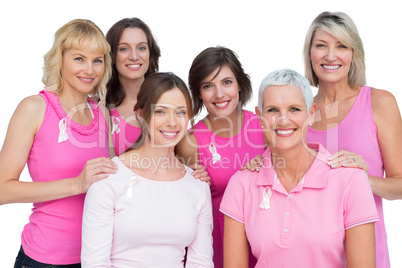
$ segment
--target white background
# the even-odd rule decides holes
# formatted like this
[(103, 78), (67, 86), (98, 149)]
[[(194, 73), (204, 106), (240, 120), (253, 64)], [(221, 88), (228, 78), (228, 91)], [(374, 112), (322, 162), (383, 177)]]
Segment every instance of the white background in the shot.
[[(333, 1), (298, 0), (290, 1), (281, 0), (251, 1), (153, 1), (149, 0), (139, 1), (99, 1), (71, 0), (67, 1), (15, 0), (0, 3), (0, 101), (0, 145), (2, 145), (10, 118), (20, 100), (26, 96), (37, 94), (43, 87), (41, 80), (42, 76), (43, 56), (51, 47), (55, 31), (68, 21), (77, 18), (85, 18), (94, 21), (105, 34), (112, 24), (125, 17), (139, 17), (150, 26), (161, 48), (160, 71), (170, 71), (175, 73), (187, 82), (188, 70), (194, 57), (204, 49), (210, 46), (222, 45), (234, 50), (238, 55), (246, 71), (251, 77), (255, 94), (253, 99), (247, 108), (253, 111), (256, 104), (256, 92), (263, 77), (275, 69), (291, 68), (303, 73), (302, 50), (305, 34), (312, 20), (323, 11), (344, 11), (353, 18), (358, 28), (365, 47), (368, 85), (388, 90), (394, 94), (401, 108), (402, 96), (400, 83), (402, 58), (402, 43), (400, 6), (396, 0), (368, 1), (341, 0)], [(0, 206), (0, 267), (12, 267), (20, 245), (20, 234), (29, 217), (32, 204), (9, 204)], [(392, 267), (402, 267), (402, 222), (402, 201), (384, 201), (385, 219), (388, 235)], [(21, 176), (21, 180), (31, 181), (25, 169)]]

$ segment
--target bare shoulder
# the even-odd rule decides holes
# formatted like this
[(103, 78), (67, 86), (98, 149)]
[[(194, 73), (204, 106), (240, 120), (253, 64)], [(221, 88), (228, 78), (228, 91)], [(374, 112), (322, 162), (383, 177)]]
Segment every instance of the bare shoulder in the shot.
[(377, 126), (380, 130), (384, 128), (389, 130), (389, 126), (399, 127), (401, 124), (401, 116), (396, 99), (392, 93), (388, 91), (380, 89), (372, 89), (371, 95), (371, 99), (372, 109), (374, 120)]
[(188, 165), (195, 163), (198, 163), (198, 144), (195, 136), (191, 131), (187, 131), (186, 135), (183, 138), (180, 142), (176, 145), (175, 150), (176, 155), (183, 161)]
[(31, 141), (34, 136), (37, 132), (41, 125), (46, 111), (46, 103), (42, 96), (37, 95), (33, 95), (25, 98), (19, 103), (10, 120), (9, 126), (7, 130), (6, 141), (11, 140), (11, 144), (19, 143), (23, 143), (23, 141)]
[(43, 97), (39, 95), (31, 95), (33, 96), (24, 97), (26, 98), (22, 99), (19, 105), (28, 109), (33, 109), (31, 108), (38, 109), (45, 109), (46, 107), (46, 103)]
[(373, 111), (374, 113), (374, 109), (376, 110), (386, 108), (398, 108), (396, 99), (392, 93), (386, 90), (373, 88), (371, 92), (371, 100)]
[(42, 120), (46, 110), (46, 103), (44, 99), (39, 95), (32, 95), (34, 96), (29, 96), (23, 99), (16, 108), (15, 115), (22, 115), (32, 119)]

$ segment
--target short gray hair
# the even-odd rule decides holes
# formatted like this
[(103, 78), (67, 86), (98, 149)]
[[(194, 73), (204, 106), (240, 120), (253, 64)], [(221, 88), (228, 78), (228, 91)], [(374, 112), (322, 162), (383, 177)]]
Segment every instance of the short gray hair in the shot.
[(262, 112), (263, 104), (263, 97), (264, 91), (268, 88), (272, 86), (280, 86), (289, 85), (294, 86), (300, 89), (304, 98), (307, 109), (310, 110), (313, 103), (313, 94), (310, 85), (309, 81), (303, 76), (297, 72), (293, 70), (289, 69), (284, 69), (278, 70), (272, 72), (265, 77), (262, 81), (260, 85), (258, 97), (258, 108), (260, 112)]

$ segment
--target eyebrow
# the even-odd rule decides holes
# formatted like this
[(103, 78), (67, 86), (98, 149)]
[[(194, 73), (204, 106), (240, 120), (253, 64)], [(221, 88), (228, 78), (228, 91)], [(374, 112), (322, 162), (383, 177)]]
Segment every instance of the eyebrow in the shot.
[[(322, 42), (326, 43), (328, 42), (322, 39), (313, 39), (313, 42)], [(338, 39), (337, 43), (342, 44), (344, 44), (339, 40)]]
[[(230, 79), (235, 79), (233, 77), (229, 76), (227, 77), (226, 77), (220, 80), (221, 81), (227, 80)], [(212, 83), (212, 81), (207, 81), (202, 83), (200, 84), (202, 85)]]
[[(157, 104), (156, 103), (155, 108), (161, 108), (168, 109), (173, 107), (168, 107), (163, 105), (159, 105)], [(186, 106), (178, 106), (180, 107), (175, 107), (176, 109), (187, 108)], [(173, 104), (172, 106), (174, 106)]]
[[(291, 104), (287, 106), (290, 107), (296, 107), (298, 108), (303, 107), (306, 105), (298, 104)], [(272, 105), (265, 105), (265, 103), (263, 107), (264, 109), (267, 108), (276, 108), (279, 106), (274, 104), (275, 105), (270, 104)]]
[(235, 79), (233, 77), (229, 76), (227, 77), (226, 77), (220, 80), (222, 81), (230, 79)]
[[(72, 54), (73, 57), (75, 57), (79, 56), (85, 58), (89, 58), (83, 54), (79, 52)], [(94, 59), (104, 58), (104, 55), (102, 55), (97, 57)]]
[[(117, 46), (124, 45), (128, 45), (130, 44), (126, 42), (122, 42), (117, 44), (119, 45)], [(144, 44), (148, 45), (148, 43), (144, 41), (140, 42), (139, 41), (138, 45)]]

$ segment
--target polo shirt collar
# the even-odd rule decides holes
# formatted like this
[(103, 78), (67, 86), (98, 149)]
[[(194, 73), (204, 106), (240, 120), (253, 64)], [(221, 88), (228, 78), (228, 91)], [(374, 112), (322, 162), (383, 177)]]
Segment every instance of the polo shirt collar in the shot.
[[(327, 163), (328, 159), (331, 155), (320, 143), (307, 143), (308, 147), (317, 151), (317, 155), (315, 159), (309, 169), (306, 173), (304, 177), (303, 187), (314, 188), (325, 188), (327, 184), (328, 176), (330, 167)], [(271, 150), (270, 146), (262, 153), (263, 161), (263, 165), (259, 171), (257, 181), (257, 185), (266, 186), (273, 185), (275, 180), (275, 175), (276, 173), (272, 163), (271, 156)]]

